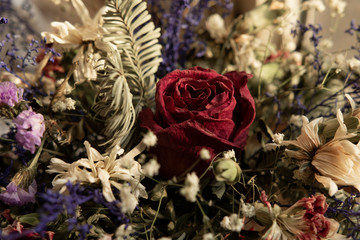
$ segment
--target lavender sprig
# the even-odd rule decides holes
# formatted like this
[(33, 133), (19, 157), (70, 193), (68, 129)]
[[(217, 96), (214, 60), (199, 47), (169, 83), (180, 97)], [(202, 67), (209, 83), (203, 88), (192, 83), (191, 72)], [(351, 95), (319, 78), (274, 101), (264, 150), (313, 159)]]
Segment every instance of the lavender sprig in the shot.
[(61, 214), (66, 213), (68, 216), (68, 224), (69, 222), (68, 230), (71, 231), (76, 228), (80, 233), (79, 239), (85, 239), (91, 227), (87, 223), (81, 224), (76, 213), (78, 206), (92, 199), (91, 195), (86, 194), (85, 188), (78, 184), (72, 185), (69, 181), (66, 185), (69, 194), (62, 194), (49, 190), (45, 193), (38, 195), (44, 200), (44, 204), (42, 206), (40, 214), (40, 223), (36, 226), (35, 231), (40, 233), (46, 230), (48, 224), (56, 221)]
[[(203, 0), (198, 3), (195, 7), (191, 8), (187, 15), (185, 16), (184, 20), (184, 24), (182, 24), (182, 28), (186, 31), (185, 32), (183, 36), (183, 40), (180, 44), (179, 53), (179, 60), (178, 60), (181, 67), (185, 68), (185, 63), (187, 59), (187, 54), (190, 48), (190, 45), (195, 42), (195, 38), (197, 37), (195, 30), (199, 24), (203, 17), (204, 13), (204, 12), (207, 8), (209, 0)], [(204, 55), (205, 51), (201, 51), (201, 52), (200, 56), (198, 52), (197, 57), (201, 57)], [(202, 44), (204, 47), (205, 48), (205, 44)]]
[(349, 197), (343, 200), (339, 199), (335, 197), (332, 197), (333, 203), (329, 207), (326, 213), (328, 216), (336, 218), (345, 218), (347, 221), (347, 225), (344, 230), (348, 237), (350, 237), (355, 240), (360, 238), (360, 213), (359, 204), (356, 200), (356, 198), (360, 197), (360, 193), (356, 192), (352, 192)]
[(175, 0), (171, 2), (170, 13), (163, 16), (167, 19), (167, 26), (165, 31), (162, 36), (161, 40), (164, 46), (162, 56), (163, 62), (160, 64), (158, 73), (160, 78), (166, 74), (176, 69), (176, 64), (178, 60), (179, 56), (178, 50), (180, 45), (180, 37), (181, 23), (184, 10), (189, 7), (189, 0)]

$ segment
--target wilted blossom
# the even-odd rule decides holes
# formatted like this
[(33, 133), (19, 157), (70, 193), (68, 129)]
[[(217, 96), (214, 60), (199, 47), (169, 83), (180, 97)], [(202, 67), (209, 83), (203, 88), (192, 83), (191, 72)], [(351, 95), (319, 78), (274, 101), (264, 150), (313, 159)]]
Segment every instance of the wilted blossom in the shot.
[[(52, 158), (47, 173), (57, 173), (52, 183), (54, 187), (54, 190), (59, 190), (64, 193), (65, 185), (69, 180), (72, 184), (79, 183), (83, 185), (90, 184), (97, 184), (102, 185), (102, 192), (104, 197), (108, 202), (112, 202), (116, 200), (112, 188), (113, 187), (117, 188), (123, 196), (129, 199), (129, 194), (133, 195), (132, 197), (134, 205), (124, 203), (124, 209), (131, 211), (133, 211), (137, 203), (138, 196), (139, 197), (147, 198), (147, 193), (144, 186), (140, 183), (142, 174), (141, 173), (141, 165), (128, 155), (123, 156), (119, 158), (117, 154), (120, 150), (119, 146), (114, 147), (109, 155), (102, 156), (96, 149), (91, 147), (89, 142), (85, 141), (84, 144), (86, 148), (88, 158), (83, 158), (71, 163), (67, 163), (60, 159), (56, 158)], [(131, 150), (128, 154), (132, 155)], [(131, 186), (128, 188), (128, 183)]]
[(20, 88), (17, 87), (14, 83), (10, 82), (0, 82), (0, 105), (4, 104), (10, 106), (10, 107), (14, 107), (16, 103), (19, 103), (23, 98), (24, 89)]
[(0, 200), (4, 202), (6, 204), (12, 206), (21, 206), (30, 202), (35, 203), (35, 194), (37, 191), (37, 185), (35, 181), (35, 179), (30, 186), (29, 185), (28, 189), (24, 189), (19, 186), (13, 181), (12, 181), (7, 185), (6, 190), (6, 191), (1, 193), (0, 196)]
[(296, 140), (284, 141), (281, 145), (291, 145), (296, 146), (299, 150), (285, 150), (288, 156), (300, 162), (311, 162), (311, 165), (317, 170), (314, 174), (316, 180), (329, 190), (329, 195), (332, 196), (338, 191), (338, 186), (352, 186), (359, 190), (360, 190), (360, 180), (358, 176), (360, 175), (360, 154), (359, 143), (358, 146), (347, 140), (357, 135), (353, 133), (348, 133), (347, 127), (344, 123), (343, 115), (339, 109), (337, 113), (337, 118), (339, 125), (333, 138), (327, 142), (323, 142), (319, 135), (319, 124), (322, 122), (322, 118), (317, 118), (310, 122), (307, 118), (303, 116), (303, 125), (300, 136)]
[(18, 115), (13, 121), (15, 123), (17, 130), (16, 136), (16, 140), (24, 149), (28, 150), (32, 153), (36, 152), (35, 151), (35, 146), (40, 146), (42, 137), (45, 130), (45, 126), (44, 119), (43, 115), (35, 112), (31, 109), (25, 110)]
[(269, 226), (264, 232), (262, 239), (297, 239), (301, 240), (318, 239), (333, 239), (333, 237), (344, 237), (336, 233), (339, 227), (339, 223), (333, 219), (330, 219), (324, 216), (328, 206), (324, 195), (318, 195), (316, 196), (312, 196), (308, 198), (304, 198), (298, 201), (293, 205), (285, 210), (283, 210), (277, 205), (272, 206), (270, 212), (267, 206), (261, 203), (255, 203), (256, 213), (256, 218), (263, 224)]
[(6, 219), (9, 224), (5, 227), (1, 229), (0, 234), (0, 239), (29, 239), (27, 240), (35, 239), (52, 240), (54, 237), (55, 233), (51, 231), (46, 231), (41, 232), (41, 235), (37, 232), (32, 229), (24, 227), (21, 222), (17, 219), (12, 218), (9, 208), (1, 213), (2, 217)]

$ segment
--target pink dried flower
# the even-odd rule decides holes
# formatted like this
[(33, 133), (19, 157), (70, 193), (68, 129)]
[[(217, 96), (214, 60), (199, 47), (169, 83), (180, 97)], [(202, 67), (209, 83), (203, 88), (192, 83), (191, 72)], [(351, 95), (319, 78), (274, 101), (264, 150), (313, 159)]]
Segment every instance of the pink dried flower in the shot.
[(324, 214), (326, 211), (328, 207), (328, 205), (326, 202), (326, 198), (325, 196), (321, 194), (322, 195), (312, 196), (308, 198), (304, 198), (300, 200), (295, 204), (298, 206), (302, 206), (306, 208), (306, 211), (308, 215), (313, 215), (317, 213)]
[(23, 94), (24, 90), (21, 88), (17, 88), (17, 87), (14, 83), (10, 82), (0, 82), (0, 105), (3, 104), (7, 105), (11, 107), (14, 107), (16, 103), (20, 102), (22, 99)]
[(25, 149), (30, 151), (31, 153), (35, 153), (35, 145), (40, 146), (42, 137), (45, 130), (44, 118), (43, 115), (36, 113), (31, 109), (21, 112), (13, 121), (16, 125), (17, 129), (16, 138), (17, 142)]
[(37, 191), (37, 186), (35, 180), (34, 180), (27, 190), (24, 189), (16, 185), (15, 181), (11, 181), (8, 185), (7, 184), (6, 191), (0, 194), (0, 200), (4, 202), (5, 204), (13, 206), (21, 206), (25, 204), (30, 202), (34, 203), (35, 201), (35, 194)]

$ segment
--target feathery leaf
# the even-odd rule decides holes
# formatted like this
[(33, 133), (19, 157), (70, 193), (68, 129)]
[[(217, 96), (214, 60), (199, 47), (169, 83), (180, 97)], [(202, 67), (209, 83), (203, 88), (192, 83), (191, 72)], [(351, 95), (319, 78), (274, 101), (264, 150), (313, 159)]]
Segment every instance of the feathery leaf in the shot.
[(161, 45), (157, 42), (160, 35), (160, 28), (156, 29), (147, 10), (147, 6), (145, 2), (141, 0), (112, 0), (107, 3), (108, 10), (103, 16), (104, 21), (103, 26), (105, 32), (103, 41), (110, 43), (117, 48), (105, 58), (104, 73), (100, 80), (100, 84), (101, 88), (98, 94), (98, 101), (93, 108), (102, 116), (107, 117), (106, 124), (105, 135), (110, 138), (107, 143), (111, 143), (110, 148), (118, 144), (126, 145), (130, 138), (137, 114), (140, 112), (143, 106), (153, 107), (154, 102), (155, 84), (155, 74), (161, 61)]

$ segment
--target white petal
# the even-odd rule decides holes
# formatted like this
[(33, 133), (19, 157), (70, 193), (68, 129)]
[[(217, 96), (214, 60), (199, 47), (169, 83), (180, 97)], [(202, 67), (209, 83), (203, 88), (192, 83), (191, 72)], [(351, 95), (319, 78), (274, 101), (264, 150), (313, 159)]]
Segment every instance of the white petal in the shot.
[(323, 176), (321, 176), (317, 174), (315, 174), (315, 176), (316, 180), (320, 183), (326, 188), (328, 189), (330, 197), (331, 196), (333, 196), (338, 190), (338, 188), (334, 181), (330, 178)]
[(115, 201), (115, 198), (111, 189), (110, 181), (109, 180), (110, 176), (108, 172), (100, 168), (98, 168), (98, 176), (102, 184), (103, 188), (103, 194), (106, 200), (109, 202)]

